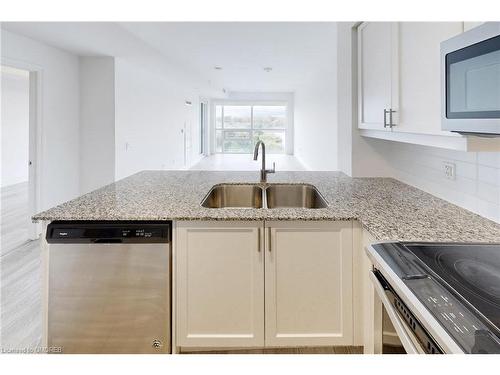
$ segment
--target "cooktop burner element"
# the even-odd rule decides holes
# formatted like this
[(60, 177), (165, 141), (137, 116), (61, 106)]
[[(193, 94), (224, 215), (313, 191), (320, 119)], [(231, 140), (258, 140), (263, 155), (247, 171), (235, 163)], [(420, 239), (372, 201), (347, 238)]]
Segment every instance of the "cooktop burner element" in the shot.
[[(478, 297), (490, 302), (496, 301), (500, 301), (500, 273), (495, 268), (488, 264), (479, 262), (475, 260), (460, 259), (460, 260), (455, 261), (454, 266), (456, 272), (463, 279), (463, 286), (468, 288), (471, 293), (475, 293)], [(500, 308), (500, 304), (496, 303), (496, 307)], [(442, 259), (438, 259), (439, 262)]]
[[(451, 339), (466, 353), (500, 353), (500, 244), (414, 243), (396, 243), (375, 244), (370, 247), (385, 261), (375, 266), (384, 274), (384, 270), (390, 269), (398, 278), (393, 279), (395, 290), (402, 282), (407, 288), (399, 289), (403, 296), (410, 292), (421, 302), (413, 307), (418, 310), (424, 308), (429, 312), (446, 332), (437, 336), (438, 344), (445, 345)], [(429, 328), (437, 323), (429, 321)]]
[(444, 244), (422, 245), (409, 244), (405, 246), (414, 254), (444, 282), (469, 303), (493, 325), (495, 330), (500, 334), (500, 245)]

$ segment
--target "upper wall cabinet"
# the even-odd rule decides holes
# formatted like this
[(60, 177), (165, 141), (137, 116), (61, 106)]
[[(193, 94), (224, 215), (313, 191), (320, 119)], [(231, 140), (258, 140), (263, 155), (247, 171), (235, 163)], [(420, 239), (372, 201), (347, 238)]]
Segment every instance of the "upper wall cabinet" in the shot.
[(463, 32), (463, 22), (400, 22), (398, 38), (399, 42), (399, 122), (395, 131), (430, 134), (450, 134), (441, 130), (441, 109), (440, 42)]
[(397, 38), (398, 32), (398, 24), (386, 22), (368, 22), (360, 25), (358, 29), (358, 59), (359, 124), (359, 128), (366, 129), (391, 130), (391, 123), (396, 124), (395, 112), (398, 105), (398, 42)]
[[(398, 23), (372, 22), (364, 22), (358, 28), (358, 67), (358, 128), (363, 136), (465, 151), (498, 151), (499, 144), (498, 140), (475, 137), (467, 137), (441, 130), (441, 88), (440, 43), (464, 31), (464, 22), (402, 22)], [(467, 28), (476, 27), (477, 23), (466, 24)]]

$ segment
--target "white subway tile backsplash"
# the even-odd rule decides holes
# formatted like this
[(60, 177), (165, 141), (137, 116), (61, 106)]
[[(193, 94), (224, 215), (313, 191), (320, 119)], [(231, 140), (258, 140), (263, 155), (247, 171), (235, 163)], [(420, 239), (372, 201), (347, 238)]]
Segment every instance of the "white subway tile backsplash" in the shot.
[(500, 169), (500, 153), (498, 152), (478, 152), (477, 155), (478, 164), (480, 165), (489, 166), (495, 168)]
[[(497, 222), (500, 223), (500, 205), (495, 205), (489, 202), (484, 200), (478, 199), (477, 204), (477, 208), (475, 212), (489, 219)], [(470, 210), (473, 211), (475, 210)]]
[(494, 168), (482, 165), (478, 165), (478, 181), (491, 184), (491, 185), (500, 186), (500, 168)]
[(479, 181), (478, 180), (477, 187), (477, 194), (478, 198), (492, 203), (498, 205), (500, 204), (500, 190), (498, 186), (493, 185)]
[(451, 188), (441, 183), (428, 179), (424, 179), (416, 174), (402, 171), (397, 171), (395, 178), (425, 191), (448, 201), (475, 212), (475, 209), (477, 205), (477, 196)]
[[(500, 223), (500, 152), (465, 152), (393, 142), (385, 142), (381, 151), (394, 169), (394, 177), (444, 199)], [(455, 163), (456, 178), (452, 180), (446, 178), (444, 173), (443, 162)]]
[(450, 162), (455, 163), (456, 167), (456, 175), (459, 176), (467, 178), (472, 180), (476, 180), (477, 176), (477, 164), (473, 163), (459, 161), (451, 159)]
[(477, 153), (443, 149), (440, 148), (426, 147), (426, 150), (422, 150), (426, 153), (439, 157), (446, 158), (458, 161), (466, 162), (475, 164), (477, 161)]

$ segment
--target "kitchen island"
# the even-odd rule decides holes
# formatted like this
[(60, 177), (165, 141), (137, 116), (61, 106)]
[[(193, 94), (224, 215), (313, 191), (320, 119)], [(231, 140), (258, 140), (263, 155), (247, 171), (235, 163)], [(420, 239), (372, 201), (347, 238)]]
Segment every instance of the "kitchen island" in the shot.
[(160, 171), (143, 171), (39, 214), (32, 218), (46, 223), (56, 221), (101, 222), (173, 222), (172, 257), (172, 347), (174, 352), (236, 348), (257, 348), (335, 346), (363, 346), (368, 353), (374, 348), (374, 294), (368, 276), (371, 265), (363, 250), (369, 244), (379, 241), (495, 242), (500, 242), (500, 225), (413, 187), (389, 178), (351, 178), (340, 172), (279, 172), (269, 177), (268, 184), (301, 183), (314, 185), (328, 203), (327, 207), (315, 209), (297, 208), (206, 208), (200, 204), (214, 185), (256, 183), (258, 172)]

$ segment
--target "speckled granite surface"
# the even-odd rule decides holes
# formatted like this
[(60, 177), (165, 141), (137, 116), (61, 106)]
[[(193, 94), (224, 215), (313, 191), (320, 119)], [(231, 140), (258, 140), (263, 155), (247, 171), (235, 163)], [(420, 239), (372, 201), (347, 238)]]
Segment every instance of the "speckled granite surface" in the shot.
[(279, 172), (269, 176), (268, 182), (310, 183), (316, 186), (329, 203), (329, 207), (324, 209), (214, 209), (204, 208), (199, 204), (213, 185), (224, 182), (238, 183), (247, 182), (254, 183), (258, 181), (259, 172), (171, 171), (143, 171), (34, 216), (34, 220), (239, 220), (349, 220), (356, 219), (378, 240), (423, 241), (457, 241), (500, 242), (500, 225), (417, 189), (393, 179), (383, 178), (351, 178), (339, 172)]

